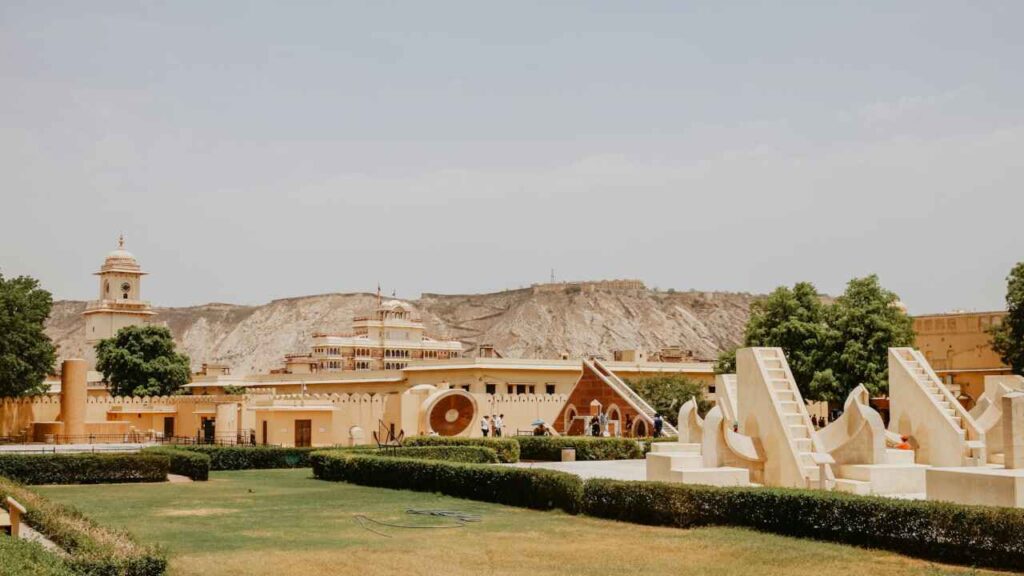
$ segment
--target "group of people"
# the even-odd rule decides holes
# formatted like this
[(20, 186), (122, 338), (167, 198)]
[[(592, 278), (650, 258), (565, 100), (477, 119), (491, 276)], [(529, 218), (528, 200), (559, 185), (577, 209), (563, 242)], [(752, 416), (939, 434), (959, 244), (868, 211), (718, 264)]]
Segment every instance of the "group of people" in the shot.
[(828, 420), (825, 416), (820, 417), (816, 415), (812, 415), (811, 418), (812, 424), (816, 430), (824, 427), (828, 424)]
[(501, 437), (503, 430), (503, 422), (504, 414), (500, 414), (496, 416), (485, 416), (481, 421), (481, 429), (483, 437), (493, 436), (494, 437)]

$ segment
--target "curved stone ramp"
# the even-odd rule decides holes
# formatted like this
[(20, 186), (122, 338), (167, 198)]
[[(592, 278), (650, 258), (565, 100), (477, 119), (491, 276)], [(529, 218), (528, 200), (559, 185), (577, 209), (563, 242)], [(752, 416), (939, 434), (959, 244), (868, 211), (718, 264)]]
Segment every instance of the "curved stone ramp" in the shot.
[(915, 464), (913, 450), (892, 449), (887, 447), (888, 433), (885, 429), (882, 418), (869, 404), (869, 392), (862, 386), (858, 386), (849, 394), (844, 406), (844, 413), (824, 429), (817, 432), (825, 449), (835, 461), (836, 489), (857, 494), (900, 495), (920, 497), (925, 492), (926, 466)]

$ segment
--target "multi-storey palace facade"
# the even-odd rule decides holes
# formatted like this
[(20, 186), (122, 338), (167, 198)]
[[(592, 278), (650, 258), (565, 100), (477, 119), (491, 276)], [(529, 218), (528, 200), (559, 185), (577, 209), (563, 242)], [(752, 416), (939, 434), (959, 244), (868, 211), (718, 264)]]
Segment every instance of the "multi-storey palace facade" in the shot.
[[(413, 360), (446, 360), (460, 358), (463, 344), (455, 340), (437, 340), (427, 335), (423, 324), (406, 305), (398, 301), (381, 302), (371, 315), (354, 318), (352, 334), (334, 334), (320, 333), (314, 334), (310, 366), (313, 370), (330, 372), (341, 371), (404, 370)], [(302, 357), (292, 356), (290, 361), (294, 362)]]

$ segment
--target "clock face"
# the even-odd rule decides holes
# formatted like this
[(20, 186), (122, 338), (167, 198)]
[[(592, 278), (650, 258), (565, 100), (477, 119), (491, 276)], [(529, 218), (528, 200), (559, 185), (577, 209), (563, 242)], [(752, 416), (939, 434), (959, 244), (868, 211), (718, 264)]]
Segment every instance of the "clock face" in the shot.
[(121, 284), (121, 290), (124, 292), (129, 292), (131, 288), (131, 287), (130, 283), (126, 282), (125, 282)]

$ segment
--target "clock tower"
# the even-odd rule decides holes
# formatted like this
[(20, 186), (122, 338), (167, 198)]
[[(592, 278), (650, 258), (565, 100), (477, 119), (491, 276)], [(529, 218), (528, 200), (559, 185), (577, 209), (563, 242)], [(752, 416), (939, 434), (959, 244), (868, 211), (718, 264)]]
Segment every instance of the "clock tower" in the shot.
[(86, 333), (87, 353), (91, 364), (95, 366), (95, 352), (94, 347), (100, 340), (112, 337), (123, 327), (134, 325), (148, 324), (154, 314), (149, 303), (141, 299), (141, 279), (144, 274), (133, 255), (124, 248), (124, 238), (122, 234), (118, 242), (118, 248), (108, 254), (99, 272), (95, 273), (99, 278), (99, 299), (88, 303), (84, 313)]

